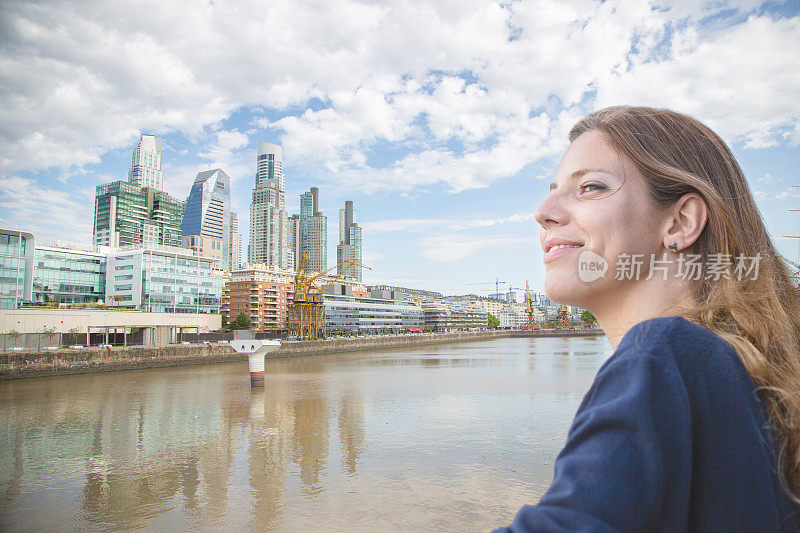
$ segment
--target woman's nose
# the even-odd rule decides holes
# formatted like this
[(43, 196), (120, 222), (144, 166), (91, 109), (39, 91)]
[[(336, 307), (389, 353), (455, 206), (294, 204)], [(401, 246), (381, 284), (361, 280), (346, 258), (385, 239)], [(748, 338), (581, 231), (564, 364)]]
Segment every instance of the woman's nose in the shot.
[(534, 213), (535, 220), (544, 228), (551, 226), (565, 223), (567, 218), (567, 211), (563, 203), (563, 199), (560, 194), (554, 191), (543, 200)]

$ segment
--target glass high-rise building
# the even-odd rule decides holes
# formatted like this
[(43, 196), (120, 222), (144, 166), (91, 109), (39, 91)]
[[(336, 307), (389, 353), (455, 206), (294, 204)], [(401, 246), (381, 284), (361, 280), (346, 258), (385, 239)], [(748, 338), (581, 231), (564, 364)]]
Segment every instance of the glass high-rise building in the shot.
[(288, 246), (288, 226), (285, 208), (285, 197), (284, 178), (282, 168), (282, 147), (270, 143), (258, 142), (257, 171), (255, 177), (255, 187), (252, 194), (250, 221), (250, 244), (248, 250), (248, 261), (252, 264), (261, 264), (286, 268), (291, 266), (291, 251)]
[(221, 243), (221, 250), (215, 256), (220, 258), (220, 269), (228, 270), (230, 239), (230, 177), (219, 168), (198, 173), (190, 192), (183, 215), (181, 227), (181, 232), (184, 239), (191, 236), (202, 237), (209, 237), (215, 239), (214, 244)]
[(163, 178), (161, 167), (162, 139), (154, 136), (153, 134), (142, 134), (137, 146), (132, 153), (131, 165), (128, 176), (129, 183), (142, 187), (152, 188), (158, 190), (163, 190)]
[(318, 187), (313, 187), (307, 192), (300, 195), (300, 213), (289, 218), (289, 246), (293, 257), (294, 269), (298, 266), (303, 253), (308, 253), (310, 258), (309, 268), (313, 271), (321, 272), (327, 269), (327, 219), (319, 209), (319, 191)]
[(0, 228), (0, 309), (15, 309), (21, 306), (23, 302), (32, 301), (32, 286), (34, 267), (34, 257), (35, 243), (33, 234), (25, 232)]
[(114, 247), (140, 244), (181, 246), (181, 203), (165, 192), (150, 188), (144, 188), (121, 181), (97, 186), (95, 200), (93, 239), (94, 244)]
[[(339, 216), (339, 244), (337, 247), (337, 265), (347, 260), (353, 260), (359, 263), (362, 261), (362, 231), (360, 226), (356, 222), (356, 213), (352, 201), (345, 201), (345, 209), (340, 209)], [(362, 281), (362, 267), (354, 265), (347, 268), (340, 266), (337, 270), (338, 275), (358, 281)]]

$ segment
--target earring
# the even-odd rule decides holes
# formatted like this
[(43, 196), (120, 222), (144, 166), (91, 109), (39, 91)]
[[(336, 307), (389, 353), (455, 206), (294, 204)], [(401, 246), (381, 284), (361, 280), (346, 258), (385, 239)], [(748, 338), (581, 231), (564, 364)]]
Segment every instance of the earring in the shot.
[(677, 242), (672, 242), (667, 245), (667, 248), (673, 252), (678, 252)]

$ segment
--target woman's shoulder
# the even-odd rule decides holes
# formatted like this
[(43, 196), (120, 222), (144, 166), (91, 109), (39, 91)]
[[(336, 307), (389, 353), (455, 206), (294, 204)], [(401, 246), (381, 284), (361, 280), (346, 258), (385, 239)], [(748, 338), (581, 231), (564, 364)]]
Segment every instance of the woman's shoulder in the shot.
[(724, 386), (725, 383), (742, 385), (750, 382), (749, 376), (732, 345), (722, 337), (705, 327), (680, 316), (670, 316), (650, 319), (641, 322), (632, 327), (623, 338), (612, 358), (626, 359), (637, 358), (660, 361), (676, 368), (684, 380), (713, 382), (718, 386)]
[(682, 347), (695, 347), (700, 346), (704, 348), (732, 349), (724, 339), (704, 326), (692, 322), (681, 316), (672, 316), (647, 319), (633, 326), (623, 337), (618, 349), (641, 349), (646, 347), (657, 346)]

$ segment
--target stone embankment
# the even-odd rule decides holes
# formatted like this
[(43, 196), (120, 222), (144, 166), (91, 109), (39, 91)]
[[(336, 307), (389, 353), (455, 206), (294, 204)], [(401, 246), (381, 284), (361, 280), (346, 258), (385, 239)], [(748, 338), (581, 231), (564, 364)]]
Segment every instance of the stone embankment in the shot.
[[(209, 344), (175, 345), (161, 347), (141, 346), (72, 349), (26, 352), (21, 351), (0, 353), (0, 379), (48, 376), (146, 368), (203, 364), (247, 360), (247, 354), (238, 354), (227, 344)], [(550, 337), (603, 335), (602, 330), (584, 330), (528, 331), (508, 330), (486, 331), (335, 338), (315, 341), (283, 341), (280, 349), (267, 357), (274, 358), (337, 353), (371, 351), (428, 345), (456, 343), (512, 337)]]

